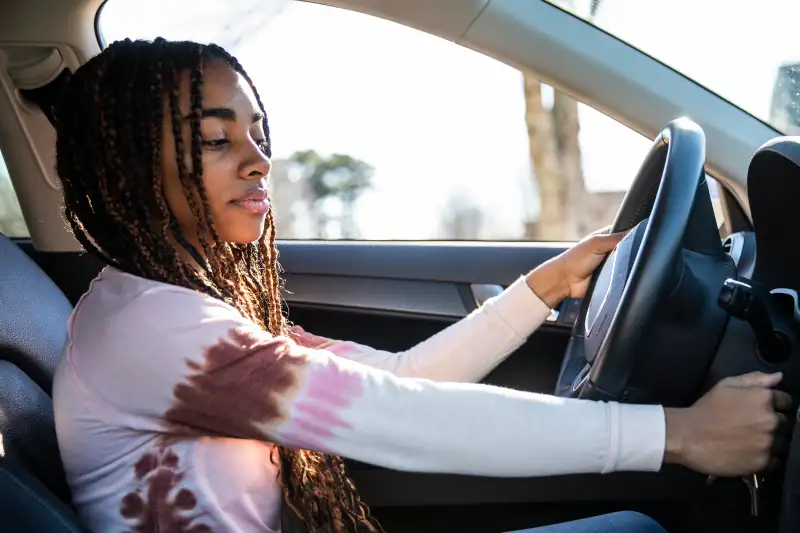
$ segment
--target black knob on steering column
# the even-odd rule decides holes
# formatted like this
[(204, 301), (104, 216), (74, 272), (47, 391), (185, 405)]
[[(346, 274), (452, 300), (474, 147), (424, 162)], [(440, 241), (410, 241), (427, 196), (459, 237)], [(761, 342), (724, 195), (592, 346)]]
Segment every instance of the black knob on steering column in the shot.
[(732, 316), (745, 321), (750, 325), (756, 337), (759, 355), (768, 362), (782, 362), (789, 356), (791, 349), (790, 343), (786, 336), (775, 330), (768, 308), (770, 295), (755, 285), (744, 281), (729, 278), (724, 283), (718, 298), (718, 305)]

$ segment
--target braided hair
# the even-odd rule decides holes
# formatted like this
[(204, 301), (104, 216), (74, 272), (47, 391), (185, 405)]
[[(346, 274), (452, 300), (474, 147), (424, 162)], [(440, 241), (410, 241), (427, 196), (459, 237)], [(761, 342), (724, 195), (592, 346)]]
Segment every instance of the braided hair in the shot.
[[(287, 326), (283, 310), (273, 214), (269, 211), (264, 232), (257, 242), (244, 244), (221, 242), (212, 218), (203, 181), (201, 119), (204, 64), (220, 60), (247, 79), (261, 109), (266, 142), (262, 148), (269, 157), (271, 153), (267, 116), (255, 86), (238, 61), (219, 46), (159, 39), (115, 42), (74, 72), (57, 110), (56, 164), (64, 194), (64, 217), (84, 249), (107, 264), (131, 274), (200, 291), (228, 303), (273, 335), (286, 334)], [(341, 458), (304, 450), (277, 447), (279, 478), (285, 504), (310, 532), (336, 533), (383, 530), (360, 499), (346, 472)], [(162, 158), (165, 111), (168, 115), (175, 143), (178, 175), (197, 225), (200, 251), (188, 243), (164, 196)], [(191, 146), (189, 167), (184, 159), (184, 142), (180, 124), (184, 121), (179, 106), (182, 74), (189, 72)], [(203, 268), (199, 271), (182, 258), (174, 242), (187, 249)]]

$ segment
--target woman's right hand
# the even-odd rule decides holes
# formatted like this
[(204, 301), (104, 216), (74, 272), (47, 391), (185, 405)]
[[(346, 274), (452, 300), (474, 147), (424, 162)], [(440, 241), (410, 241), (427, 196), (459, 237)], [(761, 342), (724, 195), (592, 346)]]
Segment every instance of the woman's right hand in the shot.
[(702, 473), (720, 477), (744, 476), (764, 470), (771, 466), (776, 447), (784, 441), (781, 434), (786, 428), (786, 416), (780, 412), (792, 408), (792, 398), (786, 393), (775, 389), (782, 379), (782, 374), (754, 373), (723, 379), (691, 407), (682, 409), (665, 409), (667, 427), (665, 462), (677, 463)]

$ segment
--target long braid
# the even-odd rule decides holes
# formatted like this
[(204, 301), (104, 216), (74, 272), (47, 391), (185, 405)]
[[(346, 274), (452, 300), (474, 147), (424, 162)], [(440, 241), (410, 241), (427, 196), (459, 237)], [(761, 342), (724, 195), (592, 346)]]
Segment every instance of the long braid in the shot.
[[(149, 106), (153, 111), (153, 117), (147, 128), (142, 124), (142, 131), (152, 139), (160, 139), (163, 120), (163, 102), (164, 86), (163, 61), (161, 55), (161, 50), (164, 44), (164, 39), (158, 38), (152, 48), (153, 59), (149, 63), (151, 70), (147, 92), (150, 96)], [(152, 178), (152, 196), (155, 200), (158, 216), (162, 223), (153, 229), (157, 232), (159, 240), (166, 240), (171, 231), (171, 222), (174, 218), (162, 193), (163, 189), (162, 143), (152, 141), (150, 170)], [(171, 247), (157, 249), (161, 267), (166, 268), (171, 265), (177, 272), (184, 285), (191, 286), (196, 286), (197, 282), (189, 275), (176, 250)]]
[[(152, 42), (127, 40), (114, 43), (75, 73), (58, 111), (57, 168), (64, 190), (64, 216), (82, 247), (106, 263), (140, 276), (195, 289), (228, 303), (274, 336), (287, 333), (273, 212), (269, 209), (265, 230), (256, 244), (235, 244), (221, 242), (212, 218), (203, 181), (201, 131), (203, 68), (208, 61), (222, 60), (246, 79), (254, 94), (264, 118), (262, 125), (267, 141), (261, 148), (268, 157), (272, 151), (267, 116), (258, 91), (236, 58), (217, 45), (205, 46), (189, 42), (170, 42), (160, 38)], [(279, 480), (286, 504), (311, 533), (348, 533), (356, 531), (383, 531), (361, 501), (340, 457), (276, 446), (272, 460), (285, 471)], [(168, 132), (174, 135), (178, 174), (197, 227), (201, 250), (193, 250), (206, 270), (199, 272), (182, 259), (172, 240), (193, 251), (163, 195), (162, 141)], [(180, 112), (181, 74), (189, 72), (189, 166), (184, 158), (183, 117)], [(164, 131), (164, 118), (170, 127)]]
[[(191, 141), (191, 171), (179, 163), (179, 175), (185, 189), (191, 191), (187, 196), (190, 207), (198, 223), (198, 236), (212, 283), (220, 287), (232, 305), (261, 325), (263, 312), (254, 303), (254, 295), (258, 293), (258, 287), (247, 287), (247, 282), (234, 246), (220, 241), (210, 214), (210, 209), (202, 178), (201, 129), (203, 62), (206, 58), (205, 48), (195, 44), (196, 54), (189, 58), (193, 61), (187, 67), (190, 73), (189, 87), (190, 99), (190, 111), (189, 118)], [(174, 87), (169, 99), (172, 110), (173, 133), (176, 137), (176, 151), (183, 154), (183, 142), (177, 138), (181, 120), (177, 105), (179, 93)], [(214, 253), (205, 236), (210, 234), (215, 244)], [(271, 331), (274, 335), (279, 333)]]
[[(350, 531), (363, 528), (369, 531), (381, 531), (380, 525), (372, 518), (345, 470), (344, 463), (341, 458), (314, 452), (281, 447), (280, 453), (292, 474), (303, 472), (303, 476), (293, 475), (287, 476), (290, 486), (284, 486), (285, 499), (310, 530)], [(268, 264), (264, 272), (269, 274), (266, 283), (269, 293), (272, 312), (269, 318), (273, 328), (283, 327), (284, 321), (281, 308), (278, 254), (275, 244), (275, 229), (273, 213), (270, 209), (267, 228), (259, 243)], [(264, 149), (267, 155), (271, 156), (271, 142), (266, 111), (254, 83), (237, 59), (216, 45), (208, 46), (246, 79), (254, 94), (263, 117), (262, 125), (268, 142)], [(321, 502), (318, 494), (303, 489), (307, 486), (329, 489), (321, 493), (327, 497)]]
[[(179, 179), (184, 189), (185, 195), (191, 211), (198, 223), (198, 228), (206, 228), (205, 219), (211, 215), (202, 211), (196, 200), (196, 190), (194, 178), (194, 171), (187, 168), (183, 155), (184, 151), (182, 126), (183, 120), (179, 106), (180, 96), (180, 71), (188, 65), (188, 61), (174, 61), (166, 67), (164, 73), (168, 82), (165, 88), (167, 96), (167, 110), (175, 144), (176, 158), (176, 163)], [(197, 274), (192, 272), (186, 274), (196, 285), (199, 281), (200, 289), (233, 305), (230, 295), (230, 282), (226, 280), (221, 283), (217, 283), (204, 274)], [(170, 211), (169, 230), (172, 236), (197, 259), (203, 264), (202, 256), (187, 240), (174, 215)], [(211, 250), (205, 240), (205, 236), (198, 231), (198, 236), (203, 250), (207, 253)], [(199, 122), (199, 117), (192, 116), (189, 122)], [(192, 108), (191, 114), (199, 113), (199, 109)], [(193, 270), (190, 266), (184, 263), (184, 269)], [(193, 101), (192, 106), (199, 106), (199, 102)], [(198, 166), (199, 176), (202, 177), (202, 171)], [(206, 261), (211, 255), (205, 255)]]
[[(77, 143), (78, 138), (87, 138), (89, 131), (100, 127), (100, 111), (99, 84), (103, 70), (100, 59), (96, 57), (87, 62), (86, 68), (95, 68), (100, 74), (92, 78), (75, 76), (69, 86), (70, 90), (68, 94), (92, 95), (91, 105), (87, 106), (83, 120), (73, 119), (72, 135), (68, 137), (57, 137), (57, 151), (65, 156), (58, 159), (57, 168), (59, 175), (66, 169), (74, 169), (74, 173), (80, 176), (103, 172), (95, 169), (95, 161), (89, 154), (96, 155), (95, 147)], [(103, 215), (95, 182), (76, 187), (77, 191), (73, 191), (72, 182), (63, 183), (64, 195), (72, 200), (64, 204), (64, 214), (75, 236), (84, 249), (98, 257), (104, 262), (122, 268), (106, 251), (101, 250), (94, 238), (90, 236), (95, 234), (99, 227), (96, 221)], [(97, 207), (93, 204), (92, 197), (98, 202)], [(62, 109), (60, 114), (69, 117)]]

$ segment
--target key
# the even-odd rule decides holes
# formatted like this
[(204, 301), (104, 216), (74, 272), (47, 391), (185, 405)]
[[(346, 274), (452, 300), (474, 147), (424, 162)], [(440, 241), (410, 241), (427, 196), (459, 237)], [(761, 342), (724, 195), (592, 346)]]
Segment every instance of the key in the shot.
[(751, 513), (753, 517), (758, 517), (759, 511), (759, 504), (758, 495), (759, 487), (759, 480), (757, 474), (753, 474), (749, 476), (745, 476), (742, 478), (749, 491), (751, 500)]

